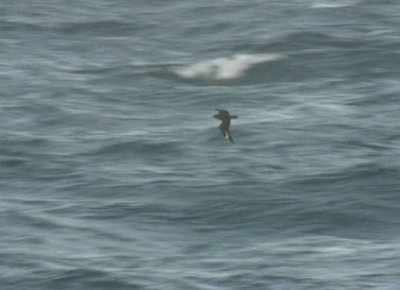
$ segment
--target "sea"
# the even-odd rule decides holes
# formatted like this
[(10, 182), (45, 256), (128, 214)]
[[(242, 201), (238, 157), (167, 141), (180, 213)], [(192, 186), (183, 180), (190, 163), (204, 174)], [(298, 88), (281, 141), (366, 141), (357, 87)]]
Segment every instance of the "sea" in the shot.
[[(400, 284), (400, 1), (395, 0), (99, 0), (1, 0), (0, 9), (0, 290), (292, 290), (399, 290)], [(213, 118), (218, 108), (239, 116), (231, 122), (232, 144), (219, 131), (219, 120)]]

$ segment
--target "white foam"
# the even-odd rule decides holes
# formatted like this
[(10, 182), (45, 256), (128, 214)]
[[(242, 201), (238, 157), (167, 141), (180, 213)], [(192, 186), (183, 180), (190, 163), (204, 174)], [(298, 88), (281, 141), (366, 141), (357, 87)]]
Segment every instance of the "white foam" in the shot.
[(223, 57), (196, 63), (178, 68), (173, 71), (182, 78), (194, 79), (198, 78), (203, 79), (220, 80), (237, 78), (243, 75), (245, 71), (257, 64), (270, 61), (277, 60), (283, 56), (276, 54), (239, 54), (229, 57)]
[(321, 8), (319, 9), (326, 8), (340, 8), (345, 7), (354, 6), (359, 3), (356, 1), (336, 1), (330, 0), (332, 1), (322, 1), (311, 5), (312, 8)]

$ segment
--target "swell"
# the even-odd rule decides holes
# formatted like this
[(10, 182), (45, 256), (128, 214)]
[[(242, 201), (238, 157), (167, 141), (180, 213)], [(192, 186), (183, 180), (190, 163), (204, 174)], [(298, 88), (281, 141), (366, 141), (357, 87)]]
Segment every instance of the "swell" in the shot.
[(263, 53), (267, 52), (274, 53), (274, 52), (287, 54), (310, 50), (311, 49), (340, 49), (359, 48), (361, 44), (365, 42), (365, 40), (341, 36), (326, 32), (308, 31), (304, 31), (300, 32), (283, 33), (269, 39), (262, 41), (258, 41), (238, 44), (234, 46), (235, 51), (252, 51), (256, 53)]
[(89, 153), (89, 155), (96, 156), (118, 155), (122, 156), (128, 154), (135, 153), (142, 157), (169, 156), (179, 154), (181, 153), (180, 143), (175, 141), (154, 141), (154, 142), (143, 140), (138, 140), (134, 141), (127, 141), (115, 143), (104, 145)]
[[(137, 277), (137, 280), (143, 280), (134, 282), (124, 278), (115, 271), (102, 266), (96, 265), (96, 257), (91, 257), (86, 260), (93, 265), (83, 266), (75, 266), (72, 259), (65, 257), (57, 261), (43, 261), (43, 257), (29, 256), (17, 254), (19, 259), (28, 259), (30, 262), (25, 263), (30, 265), (37, 270), (27, 270), (18, 280), (8, 279), (2, 283), (2, 289), (47, 289), (53, 289), (78, 288), (106, 290), (111, 289), (130, 289), (134, 290), (145, 289), (145, 277)], [(11, 265), (17, 264), (12, 261)], [(51, 260), (51, 256), (46, 259)], [(109, 259), (117, 258), (114, 256)], [(15, 266), (20, 266), (20, 263)]]
[(60, 28), (61, 32), (68, 34), (72, 34), (89, 33), (95, 35), (100, 35), (104, 33), (123, 33), (131, 31), (133, 29), (132, 24), (126, 22), (114, 20), (102, 20), (100, 21), (93, 21), (83, 22), (71, 23), (63, 24)]
[(108, 20), (90, 21), (58, 23), (32, 22), (4, 21), (0, 21), (0, 30), (6, 32), (51, 32), (63, 35), (64, 36), (79, 35), (90, 35), (99, 37), (104, 36), (115, 36), (132, 35), (132, 33), (139, 30), (140, 32), (153, 28), (153, 25), (133, 23), (117, 20)]
[(12, 32), (19, 31), (30, 31), (44, 29), (44, 26), (39, 24), (32, 23), (28, 23), (13, 21), (9, 21), (1, 20), (0, 23), (0, 30), (2, 31), (9, 32), (14, 31)]

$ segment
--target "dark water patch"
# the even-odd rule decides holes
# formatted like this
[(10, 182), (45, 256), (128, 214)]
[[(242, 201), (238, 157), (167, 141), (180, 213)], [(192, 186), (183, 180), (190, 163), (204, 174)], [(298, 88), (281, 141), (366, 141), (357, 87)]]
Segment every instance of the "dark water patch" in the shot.
[[(386, 182), (390, 180), (395, 181), (397, 176), (399, 176), (400, 172), (399, 168), (393, 167), (389, 165), (373, 163), (374, 162), (367, 162), (363, 164), (358, 165), (348, 171), (349, 175), (348, 176), (349, 180), (354, 178), (355, 179), (361, 179), (366, 181), (369, 179), (380, 180), (379, 184), (383, 185)], [(400, 180), (396, 183), (400, 184)]]
[(221, 22), (219, 23), (207, 23), (206, 22), (204, 26), (199, 26), (198, 23), (192, 24), (192, 26), (189, 22), (186, 28), (185, 26), (185, 30), (183, 34), (182, 32), (183, 37), (189, 37), (193, 35), (197, 35), (205, 37), (207, 36), (210, 37), (210, 31), (213, 31), (213, 36), (225, 33), (230, 30), (233, 30), (231, 24), (228, 22)]
[[(12, 157), (21, 160), (22, 158), (25, 162), (24, 163), (29, 162), (33, 158), (41, 158), (46, 156), (50, 148), (53, 148), (52, 142), (47, 138), (34, 137), (34, 136), (19, 137), (13, 136), (15, 137), (8, 137), (3, 139), (0, 150), (4, 157), (8, 158)], [(18, 164), (23, 166), (23, 162)]]
[[(346, 105), (362, 108), (381, 108), (381, 112), (376, 112), (381, 115), (392, 111), (391, 107), (387, 106), (388, 103), (392, 104), (393, 107), (397, 106), (400, 102), (398, 98), (397, 90), (393, 83), (389, 82), (387, 83), (382, 83), (379, 90), (376, 90), (376, 86), (371, 87), (370, 85), (366, 85), (362, 88), (355, 88), (353, 94), (349, 96), (346, 100)], [(382, 102), (383, 99), (386, 102)]]
[(291, 221), (289, 224), (292, 232), (309, 232), (309, 233), (326, 235), (326, 234), (342, 236), (358, 238), (362, 239), (367, 238), (374, 238), (378, 239), (395, 238), (395, 236), (392, 232), (393, 228), (400, 228), (399, 223), (393, 223), (397, 218), (396, 214), (389, 215), (383, 210), (373, 208), (362, 204), (358, 203), (345, 203), (340, 206), (336, 207), (327, 204), (326, 206), (322, 205), (315, 208), (310, 207), (303, 211), (293, 212), (289, 217)]
[(92, 155), (99, 156), (127, 156), (133, 154), (136, 156), (140, 155), (142, 157), (157, 157), (166, 156), (171, 157), (182, 152), (180, 147), (180, 143), (173, 141), (149, 141), (140, 140), (136, 141), (132, 141), (120, 142), (103, 146), (92, 153)]
[(29, 33), (36, 35), (39, 33), (44, 33), (48, 35), (48, 33), (52, 31), (51, 30), (49, 26), (48, 26), (43, 23), (38, 23), (32, 22), (30, 23), (16, 20), (14, 21), (9, 20), (9, 21), (4, 20), (0, 21), (0, 30), (5, 34), (3, 35), (10, 37), (12, 40), (17, 35)]
[[(322, 193), (325, 192), (330, 192), (333, 190), (337, 192), (349, 192), (363, 190), (368, 190), (364, 193), (371, 192), (381, 193), (391, 189), (390, 184), (395, 185), (392, 183), (399, 184), (396, 177), (400, 173), (398, 168), (386, 166), (371, 162), (365, 162), (365, 163), (352, 166), (342, 171), (329, 174), (317, 173), (314, 175), (306, 176), (289, 182), (288, 184), (294, 184), (304, 192), (308, 192), (314, 187), (313, 191), (318, 190)], [(376, 182), (372, 182), (373, 179)]]
[(17, 148), (30, 148), (41, 147), (46, 145), (50, 142), (49, 138), (46, 138), (46, 136), (36, 136), (32, 133), (30, 132), (26, 132), (22, 134), (20, 134), (17, 132), (6, 132), (7, 134), (3, 137), (2, 142), (2, 148), (3, 150), (10, 149), (8, 150), (13, 151)]
[(97, 37), (106, 36), (120, 36), (133, 35), (138, 31), (147, 30), (156, 27), (148, 24), (141, 26), (136, 23), (136, 24), (119, 20), (101, 20), (97, 21), (79, 22), (65, 24), (61, 26), (60, 30), (64, 35), (83, 36), (88, 35)]
[[(18, 210), (11, 210), (5, 213), (5, 212), (2, 213), (4, 217), (6, 216), (7, 222), (11, 223), (19, 227), (17, 232), (20, 232), (21, 228), (30, 229), (40, 229), (45, 231), (53, 229), (60, 229), (60, 224), (50, 219), (46, 216), (40, 216), (35, 210), (29, 209), (24, 210), (20, 209)], [(33, 236), (39, 237), (40, 236), (34, 233)]]
[(288, 55), (305, 52), (316, 52), (326, 50), (344, 50), (361, 49), (365, 43), (364, 40), (343, 38), (326, 33), (315, 31), (306, 31), (302, 32), (293, 32), (279, 35), (274, 38), (266, 40), (264, 43), (250, 43), (238, 45), (235, 50), (244, 51), (250, 50), (258, 53), (273, 52), (283, 53)]
[(111, 74), (119, 71), (124, 69), (125, 68), (118, 65), (113, 66), (107, 65), (109, 66), (92, 66), (94, 67), (88, 66), (76, 69), (69, 70), (68, 72), (73, 73), (87, 75), (96, 75)]
[(17, 167), (23, 165), (27, 162), (27, 160), (21, 159), (3, 159), (5, 160), (0, 160), (0, 164), (1, 164), (6, 167)]
[(88, 289), (119, 289), (123, 290), (136, 289), (144, 289), (140, 283), (133, 283), (120, 278), (119, 275), (103, 270), (99, 270), (87, 268), (77, 268), (70, 270), (60, 270), (45, 274), (42, 279), (34, 279), (32, 284), (40, 286), (40, 285), (52, 288), (63, 288), (67, 287), (69, 288), (84, 287)]
[(27, 29), (27, 30), (31, 29), (32, 30), (38, 27), (36, 26), (38, 25), (28, 23), (24, 23), (16, 21), (7, 21), (4, 20), (0, 21), (0, 29), (5, 30), (3, 31), (16, 30), (23, 30)]
[(159, 203), (144, 204), (135, 202), (129, 203), (110, 203), (92, 204), (94, 205), (86, 204), (82, 204), (80, 209), (81, 213), (79, 214), (81, 218), (91, 220), (100, 220), (111, 221), (117, 219), (121, 221), (134, 220), (139, 221), (139, 219), (147, 221), (155, 220), (159, 218), (161, 222), (161, 220), (169, 216), (173, 216), (174, 208), (168, 207), (167, 205)]

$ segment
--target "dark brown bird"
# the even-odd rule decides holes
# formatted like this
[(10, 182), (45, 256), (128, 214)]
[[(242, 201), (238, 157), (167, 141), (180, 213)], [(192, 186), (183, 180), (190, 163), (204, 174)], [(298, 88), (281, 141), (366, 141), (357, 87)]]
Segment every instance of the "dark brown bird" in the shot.
[(223, 136), (231, 142), (234, 143), (232, 136), (229, 130), (230, 126), (231, 119), (235, 119), (238, 117), (235, 115), (230, 115), (230, 113), (226, 110), (220, 109), (216, 109), (218, 112), (219, 113), (212, 116), (215, 118), (221, 120), (221, 124), (220, 124), (219, 128)]

